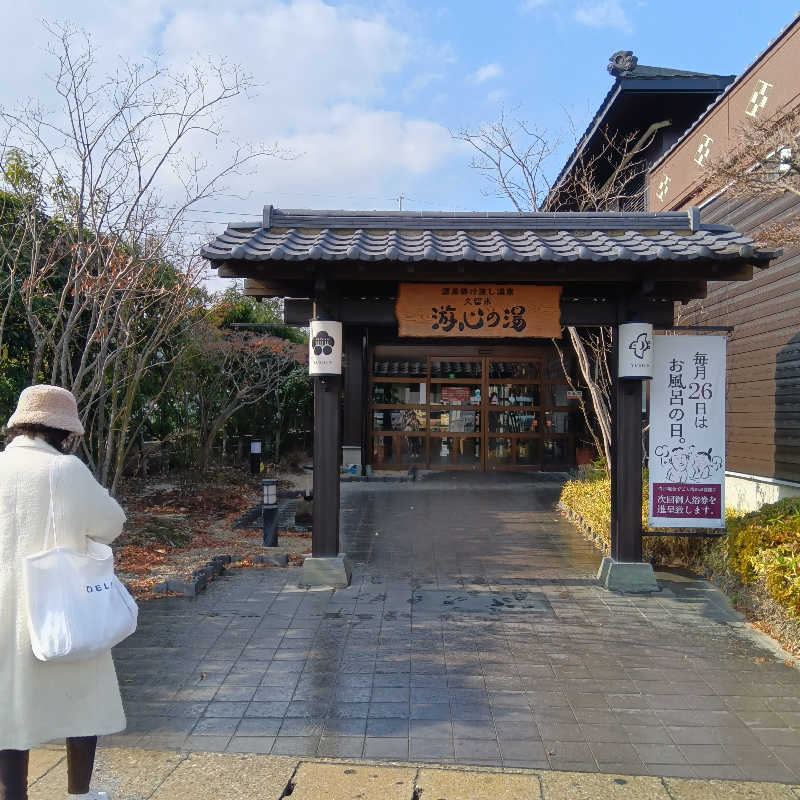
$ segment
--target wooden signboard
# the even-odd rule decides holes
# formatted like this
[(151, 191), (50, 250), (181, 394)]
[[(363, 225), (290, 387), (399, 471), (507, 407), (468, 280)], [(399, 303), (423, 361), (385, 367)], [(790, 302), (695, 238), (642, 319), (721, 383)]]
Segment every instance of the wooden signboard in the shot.
[(480, 338), (561, 338), (560, 304), (561, 286), (537, 286), (513, 284), (438, 284), (400, 283), (395, 310), (400, 337), (451, 338), (475, 337)]

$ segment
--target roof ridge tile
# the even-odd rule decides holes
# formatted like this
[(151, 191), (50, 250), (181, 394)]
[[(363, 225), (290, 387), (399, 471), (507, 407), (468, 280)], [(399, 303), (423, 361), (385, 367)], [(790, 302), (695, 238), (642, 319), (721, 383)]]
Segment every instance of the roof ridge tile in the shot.
[[(447, 215), (354, 213), (340, 212), (334, 220), (328, 212), (317, 212), (315, 228), (309, 215), (299, 218), (274, 209), (270, 212), (271, 227), (250, 226), (247, 230), (230, 226), (200, 252), (213, 263), (235, 260), (252, 262), (336, 260), (367, 261), (411, 261), (468, 262), (513, 261), (517, 262), (590, 260), (594, 262), (740, 258), (763, 263), (775, 254), (756, 247), (752, 239), (728, 227), (710, 226), (689, 227), (690, 217), (685, 211), (665, 214), (549, 214), (542, 215), (494, 214)], [(402, 224), (412, 216), (419, 223), (428, 223), (428, 227)], [(440, 227), (443, 217), (456, 224)]]

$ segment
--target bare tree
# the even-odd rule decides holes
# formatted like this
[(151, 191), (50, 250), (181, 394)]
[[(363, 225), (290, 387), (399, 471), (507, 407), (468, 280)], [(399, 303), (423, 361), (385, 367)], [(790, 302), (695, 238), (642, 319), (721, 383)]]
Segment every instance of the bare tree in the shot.
[(58, 104), (54, 114), (32, 101), (15, 110), (0, 107), (0, 153), (6, 190), (15, 203), (14, 231), (2, 231), (1, 323), (14, 303), (21, 303), (33, 343), (30, 365), (30, 382), (47, 381), (74, 391), (87, 434), (85, 454), (100, 480), (114, 488), (135, 434), (134, 415), (145, 417), (139, 390), (144, 377), (155, 369), (168, 381), (171, 373), (163, 370), (179, 355), (178, 332), (198, 318), (194, 292), (204, 270), (197, 255), (197, 239), (186, 214), (196, 204), (219, 191), (227, 177), (249, 168), (260, 156), (278, 154), (275, 149), (237, 145), (222, 167), (213, 167), (195, 152), (204, 140), (215, 144), (225, 137), (220, 110), (251, 87), (251, 79), (237, 67), (209, 61), (181, 73), (154, 63), (120, 63), (113, 75), (99, 78), (91, 39), (67, 27), (51, 28), (56, 66), (53, 82)]
[[(703, 189), (712, 192), (722, 192), (731, 197), (772, 199), (788, 193), (800, 198), (800, 106), (789, 111), (781, 110), (767, 119), (756, 119), (739, 129), (737, 139), (724, 154), (708, 162), (703, 173)], [(758, 237), (771, 245), (800, 245), (800, 215), (795, 211), (789, 219), (769, 224), (758, 231)]]
[[(576, 156), (562, 182), (552, 186), (549, 176), (550, 160), (558, 151), (560, 141), (522, 120), (501, 114), (497, 122), (474, 129), (463, 129), (454, 136), (470, 144), (477, 152), (470, 165), (484, 175), (496, 196), (508, 198), (517, 211), (606, 211), (638, 206), (643, 200), (645, 191), (645, 164), (641, 156), (657, 135), (655, 127), (640, 137), (635, 131), (623, 136), (606, 129), (600, 131), (599, 144), (588, 155), (576, 145)], [(611, 350), (611, 328), (584, 329), (568, 326), (567, 331), (576, 356), (582, 381), (589, 393), (590, 406), (581, 399), (580, 405), (596, 448), (610, 470), (611, 428), (611, 381), (608, 361)], [(560, 347), (559, 353), (567, 382), (573, 385)], [(574, 127), (570, 120), (570, 130), (576, 140)]]
[[(562, 136), (555, 136), (501, 110), (498, 120), (473, 129), (463, 128), (454, 134), (455, 138), (467, 143), (476, 151), (469, 166), (481, 173), (491, 187), (493, 196), (509, 199), (517, 212), (619, 210), (624, 206), (637, 205), (644, 197), (645, 164), (639, 156), (650, 146), (657, 132), (655, 128), (641, 137), (635, 131), (622, 136), (606, 127), (599, 132), (595, 146), (590, 154), (579, 151), (563, 181), (554, 187), (549, 174), (552, 159), (559, 155)], [(568, 118), (569, 130), (578, 145), (578, 139), (572, 120)]]
[(187, 353), (184, 381), (196, 406), (200, 449), (198, 463), (201, 471), (207, 467), (213, 445), (219, 433), (234, 414), (245, 407), (258, 403), (276, 392), (293, 370), (297, 361), (298, 348), (305, 348), (280, 338), (217, 328), (208, 322), (194, 330), (192, 348)]
[[(611, 445), (610, 411), (612, 382), (608, 359), (611, 350), (610, 329), (606, 326), (580, 331), (572, 325), (567, 327), (572, 347), (577, 357), (580, 372), (586, 384), (590, 397), (590, 405), (586, 403), (581, 392), (578, 402), (596, 451), (600, 454), (606, 465), (611, 465), (610, 443)], [(553, 340), (561, 362), (563, 373), (570, 388), (574, 390), (578, 389), (570, 373), (558, 340)], [(591, 375), (592, 381), (586, 381), (585, 375)]]
[(524, 120), (508, 116), (502, 109), (498, 120), (473, 129), (461, 128), (453, 137), (469, 144), (476, 152), (469, 166), (481, 173), (492, 188), (494, 196), (509, 199), (518, 212), (541, 210), (551, 188), (543, 168), (557, 150), (560, 142), (551, 138), (546, 131), (541, 131)]

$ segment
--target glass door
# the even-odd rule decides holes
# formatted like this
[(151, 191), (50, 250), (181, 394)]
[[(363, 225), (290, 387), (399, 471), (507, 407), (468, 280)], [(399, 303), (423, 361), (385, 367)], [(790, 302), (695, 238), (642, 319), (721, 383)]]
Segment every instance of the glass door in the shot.
[(483, 425), (484, 359), (476, 358), (460, 361), (431, 357), (429, 361), (430, 373), (429, 413), (430, 425), (430, 444), (429, 457), (430, 467), (479, 470), (483, 469), (483, 456), (482, 435)]
[(372, 464), (375, 469), (393, 469), (411, 466), (426, 466), (428, 461), (427, 451), (428, 411), (428, 372), (426, 359), (384, 358), (376, 355), (373, 359), (370, 392), (370, 408), (372, 428)]
[(377, 469), (400, 469), (415, 465), (423, 468), (471, 470), (504, 470), (525, 469), (562, 470), (574, 463), (574, 445), (577, 416), (576, 404), (570, 401), (558, 359), (548, 361), (545, 353), (528, 358), (514, 356), (507, 358), (480, 356), (443, 357), (426, 355), (373, 355), (370, 385), (370, 409), (372, 429), (372, 466)]
[(541, 359), (512, 361), (487, 359), (488, 383), (487, 387), (488, 403), (487, 413), (488, 429), (486, 453), (487, 468), (491, 470), (527, 468), (539, 468), (541, 464), (541, 428), (540, 418), (542, 398), (541, 386), (543, 363)]

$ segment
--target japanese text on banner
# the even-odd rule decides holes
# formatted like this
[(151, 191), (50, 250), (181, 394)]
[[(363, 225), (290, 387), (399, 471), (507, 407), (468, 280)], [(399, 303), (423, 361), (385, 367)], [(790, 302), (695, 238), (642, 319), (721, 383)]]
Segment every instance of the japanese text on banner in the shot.
[(649, 526), (659, 528), (724, 528), (725, 418), (725, 397), (726, 341), (723, 336), (654, 336), (654, 377), (651, 385), (649, 455)]

